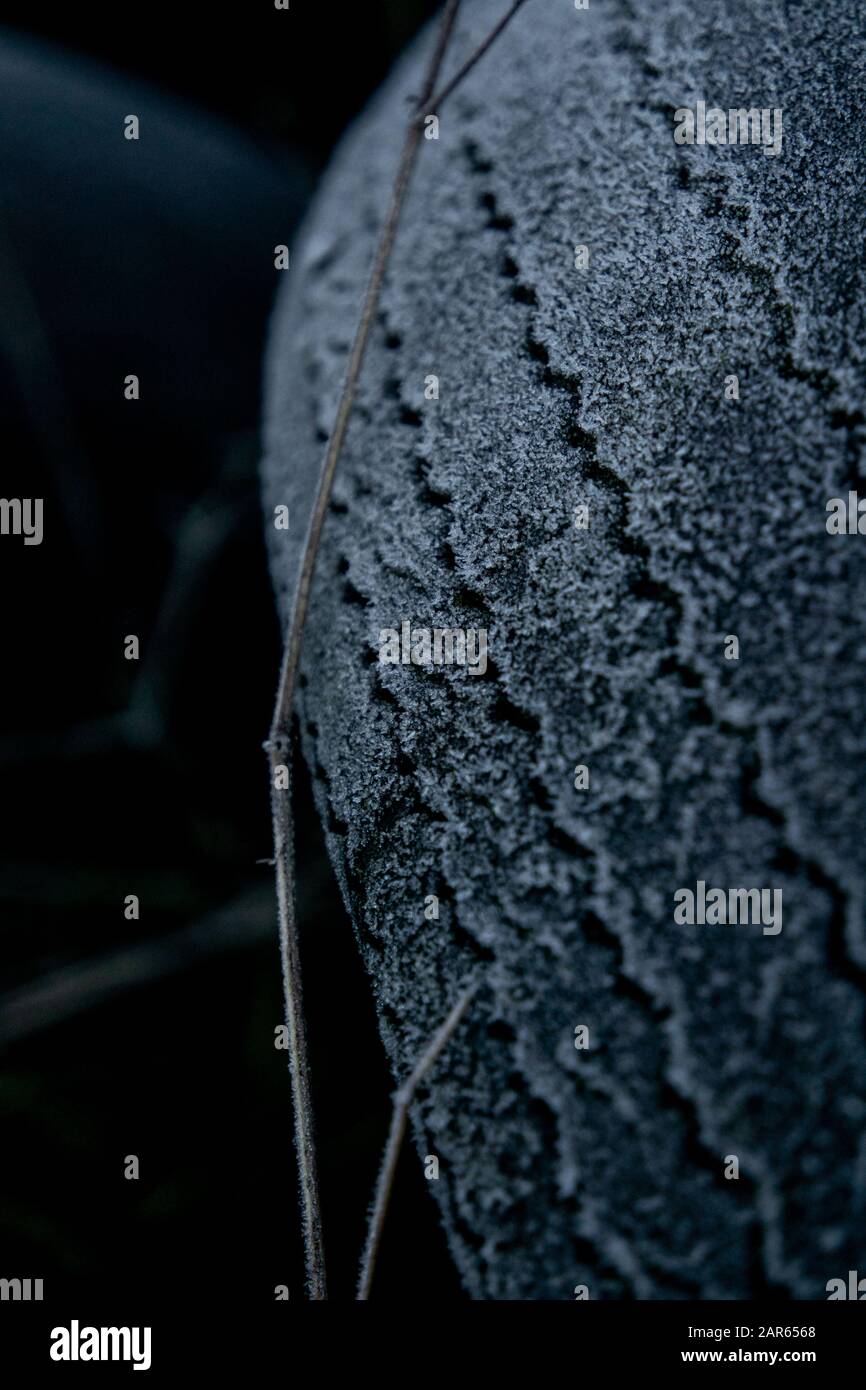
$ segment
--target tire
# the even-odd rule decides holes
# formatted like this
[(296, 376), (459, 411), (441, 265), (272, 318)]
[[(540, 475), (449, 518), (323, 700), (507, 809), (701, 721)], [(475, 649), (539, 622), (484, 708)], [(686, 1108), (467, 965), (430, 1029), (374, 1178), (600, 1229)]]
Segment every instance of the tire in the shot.
[[(529, 2), (441, 112), (439, 139), (423, 141), (324, 528), (304, 645), (297, 713), (331, 853), (370, 976), (394, 1076), (403, 1079), (469, 979), (480, 991), (412, 1113), (417, 1154), (440, 1158), (440, 1179), (431, 1183), (464, 1285), (475, 1299), (658, 1298), (824, 1298), (827, 1281), (864, 1267), (866, 1060), (864, 1053), (864, 538), (827, 533), (827, 500), (863, 492), (865, 117), (855, 98), (866, 45), (855, 1), (819, 6), (739, 0), (702, 12), (674, 0), (575, 7)], [(427, 32), (343, 142), (311, 214), (273, 320), (267, 365), (264, 501), (275, 590), (286, 620), (305, 526), (413, 93), (433, 38)], [(783, 110), (783, 147), (677, 145), (674, 111), (697, 102)], [(402, 625), (488, 632), (487, 669), (380, 662), (380, 633)], [(763, 921), (693, 926), (675, 920), (675, 893), (698, 886), (782, 892), (781, 931)], [(477, 0), (458, 29), (449, 61), (454, 69), (503, 12), (502, 0)], [(290, 504), (291, 530), (274, 530), (273, 507)]]

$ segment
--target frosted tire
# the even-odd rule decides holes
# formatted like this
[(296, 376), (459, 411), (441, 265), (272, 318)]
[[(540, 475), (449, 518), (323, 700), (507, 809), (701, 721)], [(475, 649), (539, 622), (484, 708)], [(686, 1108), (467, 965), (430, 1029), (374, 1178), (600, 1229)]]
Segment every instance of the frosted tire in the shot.
[[(824, 1297), (827, 1282), (865, 1264), (864, 833), (865, 537), (827, 534), (827, 499), (863, 492), (865, 145), (859, 87), (866, 45), (855, 0), (823, 6), (744, 0), (707, 8), (661, 0), (589, 6), (531, 1), (441, 113), (439, 140), (424, 140), (324, 529), (303, 652), (297, 715), (328, 842), (373, 987), (394, 1076), (403, 1078), (469, 978), (481, 981), (478, 997), (412, 1114), (417, 1152), (441, 1160), (432, 1190), (465, 1285), (475, 1299), (571, 1299), (582, 1284), (593, 1299)], [(307, 222), (272, 323), (267, 369), (264, 498), (273, 579), (285, 620), (308, 513), (420, 67), (433, 39), (427, 32), (343, 142)], [(675, 110), (702, 101), (783, 111), (782, 150), (675, 144)], [(487, 631), (487, 669), (380, 663), (380, 632), (402, 624)], [(781, 890), (783, 926), (677, 924), (674, 894), (698, 886)], [(449, 61), (454, 67), (503, 12), (503, 0), (477, 0), (462, 19)], [(290, 531), (273, 528), (273, 507), (290, 505)]]

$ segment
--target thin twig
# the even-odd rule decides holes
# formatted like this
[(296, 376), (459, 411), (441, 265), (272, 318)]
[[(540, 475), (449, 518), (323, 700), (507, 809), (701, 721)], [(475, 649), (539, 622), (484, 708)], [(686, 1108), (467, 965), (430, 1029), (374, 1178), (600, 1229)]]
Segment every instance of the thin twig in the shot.
[[(326, 456), (307, 537), (280, 674), (270, 735), (265, 745), (269, 762), (280, 945), (289, 1043), (296, 1144), (301, 1189), (308, 1293), (312, 1299), (326, 1299), (326, 1276), (321, 1224), (296, 914), (292, 807), (290, 722), (297, 667), (319, 541), (365, 353), (422, 132), (421, 120), (414, 116), (408, 130), (390, 204), (380, 240)], [(460, 0), (448, 0), (420, 101), (425, 104), (434, 88), (457, 16)], [(277, 771), (286, 766), (288, 786), (277, 788)]]
[[(483, 57), (522, 6), (527, 0), (515, 0), (511, 7), (470, 57), (449, 81), (426, 105), (430, 113), (438, 113), (445, 101)], [(427, 113), (419, 109), (418, 117)], [(419, 106), (424, 104), (423, 99)]]
[(427, 1046), (407, 1081), (394, 1095), (391, 1124), (382, 1163), (377, 1181), (375, 1194), (359, 1276), (357, 1301), (368, 1301), (386, 1215), (408, 1119), (409, 1110), (419, 1086), (447, 1045), (466, 1013), (477, 986), (473, 985), (464, 992)]

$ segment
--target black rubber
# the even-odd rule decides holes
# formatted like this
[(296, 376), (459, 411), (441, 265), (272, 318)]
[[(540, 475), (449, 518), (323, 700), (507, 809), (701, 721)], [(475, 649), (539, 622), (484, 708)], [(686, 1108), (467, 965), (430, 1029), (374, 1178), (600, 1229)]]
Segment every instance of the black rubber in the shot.
[[(325, 527), (304, 648), (298, 713), (331, 849), (377, 997), (384, 1042), (402, 1079), (469, 978), (483, 986), (413, 1115), (418, 1153), (441, 1158), (434, 1190), (462, 1278), (475, 1299), (571, 1299), (582, 1284), (593, 1298), (824, 1298), (827, 1281), (864, 1267), (866, 1069), (864, 1065), (864, 536), (827, 534), (826, 503), (863, 483), (865, 118), (858, 90), (866, 49), (859, 5), (743, 1), (703, 7), (666, 0), (589, 6), (531, 0), (441, 114), (440, 139), (424, 141)], [(267, 374), (265, 501), (273, 577), (285, 618), (312, 496), (413, 92), (432, 36), (428, 33), (344, 143), (318, 199), (273, 322)], [(783, 147), (676, 145), (674, 111), (697, 103), (782, 110)], [(379, 634), (408, 620), (414, 627), (487, 630), (487, 671), (379, 663)], [(783, 926), (677, 924), (674, 893), (709, 887), (782, 890)], [(502, 13), (502, 0), (481, 0), (467, 9), (450, 57), (454, 67)], [(290, 531), (274, 530), (272, 508), (291, 505)], [(574, 789), (576, 766), (589, 768), (589, 790)], [(587, 505), (589, 527), (575, 529), (575, 508)]]

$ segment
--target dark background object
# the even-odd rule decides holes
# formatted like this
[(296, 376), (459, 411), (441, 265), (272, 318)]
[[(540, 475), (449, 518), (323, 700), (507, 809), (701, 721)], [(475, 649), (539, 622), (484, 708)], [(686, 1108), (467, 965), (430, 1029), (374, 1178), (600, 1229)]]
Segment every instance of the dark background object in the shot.
[[(434, 5), (413, 0), (373, 0), (339, 12), (317, 4), (197, 13), (194, 27), (179, 27), (176, 7), (157, 2), (141, 12), (5, 5), (0, 116), (4, 171), (0, 231), (4, 319), (0, 350), (4, 496), (45, 498), (45, 542), (37, 548), (3, 537), (5, 696), (1, 749), (6, 827), (0, 871), (6, 969), (0, 1017), (4, 1135), (0, 1238), (4, 1276), (104, 1275), (118, 1282), (238, 1285), (269, 1299), (276, 1282), (302, 1293), (288, 1075), (272, 1037), (283, 1016), (271, 890), (269, 814), (262, 742), (268, 725), (281, 643), (261, 546), (257, 476), (260, 356), (274, 288), (273, 245), (291, 236), (332, 145)], [(304, 781), (299, 790), (302, 931), (332, 1295), (350, 1297), (367, 1204), (388, 1119), (390, 1083), (368, 991)], [(419, 1171), (404, 1164), (376, 1291), (393, 1300), (435, 1280), (437, 1298), (462, 1296)], [(143, 119), (139, 144), (122, 139), (122, 118), (133, 111)], [(141, 401), (123, 400), (123, 377), (141, 376)], [(122, 659), (126, 634), (140, 636), (142, 660)], [(124, 897), (140, 896), (141, 921), (124, 920)], [(140, 1157), (140, 1181), (123, 1179), (125, 1155)]]

